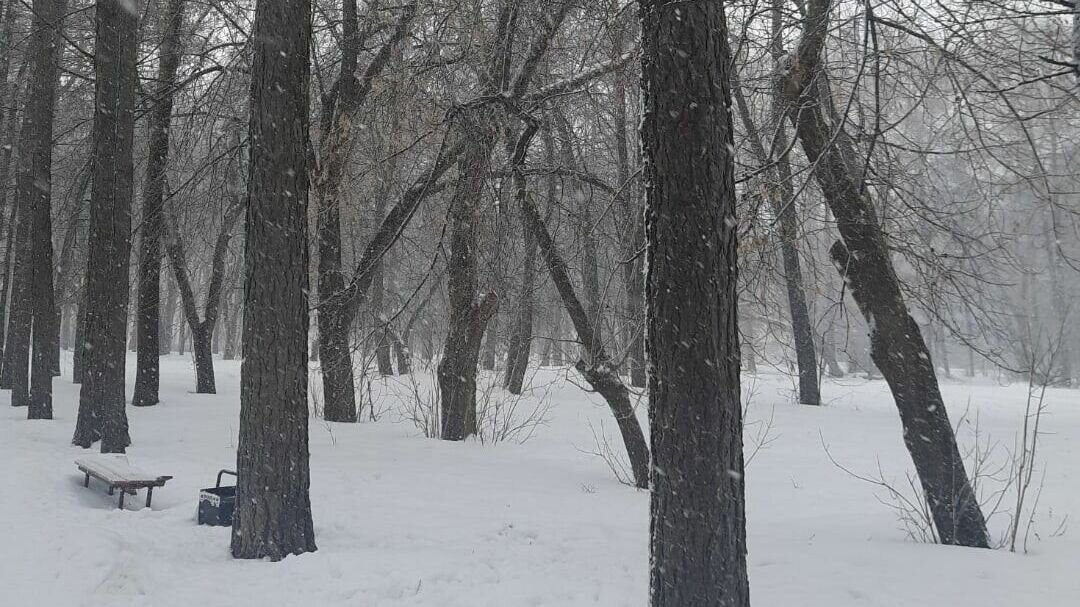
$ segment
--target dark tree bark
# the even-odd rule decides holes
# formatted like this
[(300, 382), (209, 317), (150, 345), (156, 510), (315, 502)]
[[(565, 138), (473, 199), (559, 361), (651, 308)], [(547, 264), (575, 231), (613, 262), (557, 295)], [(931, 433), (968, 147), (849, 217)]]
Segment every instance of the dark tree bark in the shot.
[[(17, 407), (29, 406), (30, 343), (32, 335), (32, 301), (31, 288), (33, 277), (33, 270), (31, 261), (33, 206), (37, 194), (32, 183), (27, 183), (23, 175), (24, 171), (33, 171), (32, 154), (20, 151), (16, 198), (14, 202), (18, 209), (16, 216), (13, 237), (15, 241), (11, 275), (11, 291), (9, 325), (3, 368), (4, 380), (2, 388), (11, 390), (11, 405)], [(32, 145), (32, 140), (21, 137), (22, 141)], [(29, 180), (35, 176), (31, 172)], [(24, 117), (24, 128), (27, 121)]]
[(820, 61), (829, 25), (830, 0), (810, 0), (807, 4), (806, 26), (796, 52), (782, 68), (785, 77), (784, 88), (791, 108), (789, 116), (827, 202), (836, 220), (842, 239), (833, 244), (830, 254), (859, 308), (871, 326), (871, 358), (890, 386), (904, 427), (904, 441), (916, 467), (941, 543), (987, 548), (988, 538), (985, 520), (965, 470), (926, 343), (905, 302), (891, 259), (886, 239), (878, 220), (855, 144), (839, 124), (831, 100), (827, 75)]
[(289, 555), (316, 551), (309, 493), (307, 330), (309, 325), (307, 224), (308, 190), (309, 51), (311, 42), (311, 8), (309, 0), (276, 1), (258, 0), (251, 42), (253, 49), (250, 124), (250, 159), (246, 221), (246, 311), (244, 321), (245, 356), (241, 369), (241, 413), (237, 460), (238, 482), (231, 548), (234, 558), (280, 560)]
[(162, 256), (163, 203), (169, 152), (170, 128), (175, 80), (182, 53), (181, 34), (184, 16), (185, 0), (169, 0), (162, 17), (163, 30), (156, 86), (153, 97), (155, 101), (148, 124), (149, 136), (149, 152), (142, 204), (137, 320), (137, 371), (132, 404), (136, 406), (152, 406), (159, 402), (160, 373), (159, 360), (161, 349), (160, 305)]
[(651, 369), (649, 384), (652, 460), (650, 604), (657, 607), (749, 606), (746, 554), (744, 478), (737, 319), (737, 248), (735, 172), (730, 89), (730, 58), (723, 4), (720, 0), (687, 3), (659, 0), (642, 3), (643, 77), (645, 112), (642, 129), (647, 195), (647, 350)]
[(54, 361), (59, 340), (59, 331), (53, 280), (53, 258), (51, 208), (51, 189), (52, 141), (60, 43), (61, 18), (66, 8), (66, 0), (35, 0), (33, 7), (34, 20), (31, 44), (32, 62), (33, 102), (24, 115), (24, 134), (31, 143), (20, 147), (20, 157), (26, 159), (25, 170), (20, 170), (17, 188), (21, 205), (24, 199), (31, 216), (31, 234), (29, 268), (32, 275), (27, 293), (30, 297), (32, 312), (32, 357), (28, 417), (32, 419), (52, 419), (52, 382), (58, 361)]
[(159, 326), (160, 332), (159, 338), (160, 354), (164, 355), (170, 353), (172, 349), (172, 344), (174, 337), (174, 331), (177, 302), (179, 295), (175, 285), (175, 281), (166, 281), (168, 285), (165, 298), (165, 306), (163, 314), (160, 318)]
[(125, 405), (125, 344), (129, 287), (133, 163), (132, 150), (136, 80), (136, 56), (138, 16), (130, 11), (128, 3), (117, 0), (99, 0), (96, 5), (95, 86), (95, 109), (93, 135), (93, 178), (88, 249), (86, 330), (84, 371), (80, 394), (79, 413), (73, 443), (86, 448), (100, 437), (102, 453), (123, 453), (130, 442)]

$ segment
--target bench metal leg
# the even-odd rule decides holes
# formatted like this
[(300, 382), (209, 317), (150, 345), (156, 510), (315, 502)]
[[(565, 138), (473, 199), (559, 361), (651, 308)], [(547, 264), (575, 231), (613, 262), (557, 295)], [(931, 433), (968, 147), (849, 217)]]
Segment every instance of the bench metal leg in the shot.
[(108, 489), (108, 490), (107, 494), (110, 496), (114, 495), (115, 486), (110, 485)]
[(145, 505), (148, 509), (151, 505), (152, 495), (153, 491), (153, 487), (152, 486), (147, 488), (146, 502)]
[(123, 490), (121, 490), (119, 494), (119, 502), (118, 507), (119, 509), (123, 509), (124, 505), (125, 496), (127, 492)]
[(89, 487), (90, 481), (90, 473), (85, 473), (84, 487)]

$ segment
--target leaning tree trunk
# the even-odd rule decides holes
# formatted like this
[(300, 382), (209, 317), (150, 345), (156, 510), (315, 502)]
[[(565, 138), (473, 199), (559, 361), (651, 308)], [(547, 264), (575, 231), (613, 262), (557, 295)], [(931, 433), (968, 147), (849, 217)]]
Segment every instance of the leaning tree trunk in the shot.
[(964, 467), (926, 343), (905, 302), (898, 277), (894, 271), (885, 234), (879, 224), (855, 144), (842, 128), (832, 105), (827, 75), (820, 62), (829, 23), (830, 0), (812, 0), (808, 4), (805, 30), (796, 53), (781, 67), (785, 72), (784, 88), (791, 109), (789, 115), (820, 188), (837, 222), (842, 239), (833, 244), (829, 254), (848, 286), (853, 298), (870, 325), (870, 356), (890, 386), (904, 429), (904, 442), (914, 462), (941, 543), (987, 548), (989, 541), (985, 520)]
[(130, 443), (125, 405), (125, 345), (129, 288), (129, 268), (133, 169), (132, 148), (134, 125), (138, 16), (130, 11), (127, 3), (119, 0), (101, 0), (96, 4), (95, 91), (96, 105), (93, 134), (93, 179), (88, 247), (86, 337), (83, 347), (86, 355), (78, 418), (73, 443), (85, 448), (100, 437), (102, 453), (123, 452)]
[(253, 52), (250, 123), (250, 159), (246, 224), (246, 307), (244, 321), (245, 356), (241, 369), (241, 410), (237, 460), (238, 484), (230, 552), (235, 558), (280, 560), (289, 555), (316, 551), (309, 493), (307, 330), (309, 325), (307, 228), (308, 168), (307, 160), (309, 53), (311, 38), (310, 0), (277, 1), (257, 0), (252, 38)]
[(149, 155), (142, 204), (142, 218), (137, 317), (137, 371), (132, 404), (136, 406), (153, 406), (159, 401), (161, 337), (160, 316), (163, 216), (163, 201), (167, 170), (174, 83), (182, 52), (181, 41), (185, 0), (169, 0), (164, 17), (164, 28), (153, 107), (149, 122)]
[(698, 606), (748, 607), (749, 593), (746, 564), (745, 489), (739, 376), (739, 339), (737, 325), (737, 236), (734, 152), (729, 74), (731, 69), (723, 2), (714, 0), (679, 5), (666, 2), (649, 2), (642, 10), (644, 117), (642, 129), (647, 195), (647, 350), (650, 367), (649, 388), (652, 461), (650, 603), (653, 607)]
[[(532, 232), (553, 281), (584, 348), (584, 354), (574, 366), (586, 380), (607, 402), (617, 422), (629, 460), (635, 486), (642, 488), (648, 487), (649, 450), (629, 397), (629, 392), (619, 377), (616, 366), (607, 353), (592, 326), (591, 318), (575, 292), (566, 263), (557, 250), (554, 242), (534, 202), (527, 196), (519, 197), (527, 229)], [(516, 143), (513, 162), (516, 172), (521, 174), (531, 139), (538, 127), (532, 122)], [(561, 323), (557, 319), (555, 341), (561, 337)]]

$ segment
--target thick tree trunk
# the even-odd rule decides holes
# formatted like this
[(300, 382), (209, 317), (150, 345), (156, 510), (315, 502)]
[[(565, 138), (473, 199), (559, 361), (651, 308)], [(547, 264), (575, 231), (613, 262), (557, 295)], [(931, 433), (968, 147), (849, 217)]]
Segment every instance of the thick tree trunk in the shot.
[(53, 126), (62, 26), (60, 20), (65, 11), (66, 0), (34, 0), (34, 26), (31, 50), (33, 57), (33, 107), (26, 112), (25, 121), (33, 123), (26, 128), (34, 143), (21, 146), (20, 156), (32, 155), (30, 171), (20, 175), (19, 198), (26, 196), (31, 215), (30, 270), (32, 274), (28, 294), (31, 298), (33, 333), (28, 418), (33, 419), (53, 419), (52, 380), (59, 370), (59, 325), (55, 299), (51, 209), (51, 178)]
[(235, 558), (280, 560), (290, 555), (316, 551), (309, 493), (307, 332), (308, 328), (308, 257), (306, 231), (308, 188), (307, 158), (309, 54), (311, 39), (311, 8), (309, 0), (276, 1), (258, 0), (251, 39), (253, 48), (250, 125), (251, 146), (248, 185), (244, 338), (247, 349), (241, 369), (241, 412), (237, 462), (238, 480), (231, 549)]
[[(225, 262), (232, 231), (244, 208), (240, 192), (227, 191), (225, 195), (234, 198), (232, 205), (226, 210), (213, 252), (211, 274), (202, 316), (198, 312), (194, 292), (188, 276), (185, 250), (179, 236), (178, 228), (174, 225), (175, 218), (167, 217), (165, 223), (168, 242), (166, 249), (181, 298), (186, 325), (191, 330), (192, 346), (196, 363), (196, 394), (216, 394), (212, 350), (213, 339), (216, 328), (225, 278)], [(181, 330), (180, 354), (183, 354), (185, 335)], [(231, 187), (238, 187), (234, 181)]]
[(909, 314), (872, 201), (854, 142), (843, 130), (832, 106), (827, 75), (819, 62), (825, 42), (831, 1), (813, 0), (808, 4), (805, 30), (797, 52), (784, 69), (791, 118), (804, 151), (814, 168), (814, 175), (837, 222), (843, 241), (836, 241), (829, 252), (858, 306), (870, 325), (871, 357), (890, 386), (904, 427), (904, 441), (916, 467), (941, 543), (987, 548), (989, 540), (984, 517), (966, 473), (937, 380), (929, 351), (917, 324)]
[(122, 0), (99, 0), (96, 5), (95, 88), (96, 109), (94, 119), (93, 179), (88, 247), (86, 339), (88, 349), (80, 395), (79, 414), (73, 442), (85, 448), (100, 437), (102, 453), (123, 452), (130, 443), (125, 405), (125, 344), (129, 288), (133, 162), (132, 149), (134, 125), (138, 15)]
[[(11, 405), (17, 407), (27, 406), (29, 402), (29, 364), (33, 314), (31, 298), (31, 290), (33, 271), (31, 260), (32, 217), (34, 212), (31, 206), (34, 202), (33, 173), (26, 176), (32, 183), (26, 184), (23, 174), (23, 170), (32, 170), (33, 166), (20, 166), (18, 181), (18, 192), (14, 202), (19, 208), (15, 224), (15, 246), (11, 281), (12, 285), (7, 346), (4, 353), (2, 388), (11, 390)], [(29, 155), (20, 154), (20, 165), (30, 164)]]
[(185, 0), (169, 0), (163, 17), (163, 30), (154, 104), (149, 121), (149, 155), (142, 204), (142, 217), (137, 316), (137, 371), (132, 405), (149, 406), (158, 404), (160, 379), (159, 358), (161, 349), (160, 304), (161, 269), (162, 265), (163, 201), (167, 170), (174, 83), (181, 56), (181, 32), (183, 24)]
[(159, 351), (161, 355), (169, 354), (172, 349), (172, 344), (174, 337), (174, 331), (177, 302), (179, 295), (175, 285), (175, 281), (166, 281), (168, 285), (165, 298), (165, 306), (163, 314), (160, 318), (159, 327), (160, 331), (159, 338)]
[(441, 439), (446, 440), (463, 440), (476, 432), (476, 376), (482, 338), (488, 323), (498, 306), (498, 296), (490, 292), (478, 301), (477, 256), (480, 203), (498, 133), (495, 125), (501, 123), (503, 117), (498, 108), (480, 105), (458, 108), (455, 115), (454, 135), (467, 143), (458, 165), (458, 185), (450, 204), (450, 250), (448, 262), (449, 328), (437, 374), (439, 383), (441, 415)]
[(642, 129), (647, 195), (647, 350), (651, 369), (649, 383), (652, 460), (650, 604), (656, 607), (748, 607), (749, 597), (746, 562), (745, 491), (739, 375), (739, 339), (737, 325), (737, 234), (734, 153), (729, 73), (731, 63), (722, 1), (711, 0), (693, 3), (647, 2), (642, 5), (642, 78), (646, 106)]

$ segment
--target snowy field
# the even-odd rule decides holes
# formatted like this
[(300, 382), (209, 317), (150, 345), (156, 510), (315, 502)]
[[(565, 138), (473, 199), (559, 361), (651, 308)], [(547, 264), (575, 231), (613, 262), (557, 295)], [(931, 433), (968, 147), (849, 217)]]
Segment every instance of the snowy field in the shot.
[[(533, 378), (534, 398), (518, 403), (518, 416), (532, 412), (544, 396), (545, 420), (526, 443), (450, 444), (424, 438), (401, 399), (379, 397), (391, 391), (404, 397), (414, 391), (403, 379), (378, 380), (369, 388), (382, 409), (378, 420), (347, 426), (311, 421), (311, 493), (319, 551), (279, 563), (235, 561), (228, 556), (229, 530), (196, 526), (194, 516), (199, 488), (212, 485), (218, 468), (233, 468), (239, 404), (239, 363), (217, 361), (219, 395), (196, 395), (188, 357), (164, 357), (161, 406), (128, 410), (133, 440), (129, 455), (138, 466), (176, 478), (155, 492), (152, 511), (137, 497), (121, 512), (99, 482), (85, 490), (72, 460), (83, 452), (69, 444), (76, 414), (77, 388), (70, 383), (70, 360), (56, 385), (55, 421), (27, 422), (24, 411), (7, 407), (8, 392), (0, 396), (0, 458), (3, 462), (0, 501), (0, 605), (219, 606), (450, 606), (644, 605), (647, 597), (648, 495), (618, 483), (598, 452), (596, 435), (615, 428), (602, 401), (581, 391), (565, 371), (545, 370)], [(1080, 392), (1049, 389), (1035, 483), (1043, 483), (1026, 554), (941, 547), (911, 540), (887, 504), (887, 493), (840, 470), (830, 457), (853, 472), (904, 484), (911, 464), (902, 445), (899, 421), (884, 383), (851, 378), (824, 382), (822, 409), (794, 406), (791, 379), (774, 373), (743, 378), (750, 400), (747, 426), (749, 561), (752, 602), (757, 606), (893, 606), (1064, 607), (1080, 605)], [(1027, 389), (1023, 386), (947, 383), (943, 387), (953, 420), (970, 409), (960, 440), (971, 447), (977, 417), (980, 441), (998, 443), (995, 458), (1004, 458), (1021, 426)], [(1004, 514), (990, 520), (998, 535), (1008, 523)]]

